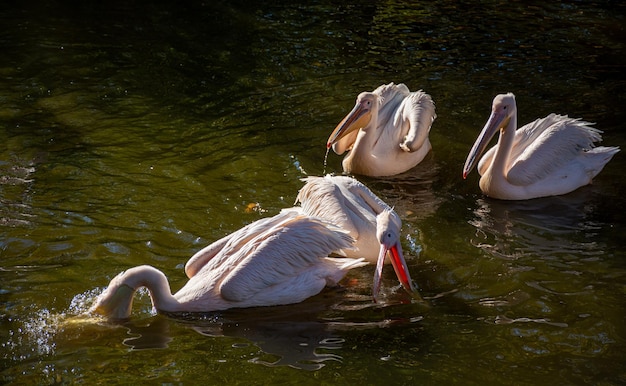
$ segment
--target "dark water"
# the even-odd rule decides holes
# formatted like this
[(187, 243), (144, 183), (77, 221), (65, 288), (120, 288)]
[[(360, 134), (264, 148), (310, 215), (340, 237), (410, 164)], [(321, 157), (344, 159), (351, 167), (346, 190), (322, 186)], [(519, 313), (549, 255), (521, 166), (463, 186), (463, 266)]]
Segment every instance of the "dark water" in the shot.
[[(604, 133), (604, 144), (626, 148), (624, 125), (626, 101), (626, 7), (620, 2), (361, 2), (357, 3), (311, 2), (71, 2), (36, 1), (0, 4), (0, 139), (0, 381), (10, 384), (105, 384), (114, 383), (195, 384), (389, 384), (617, 384), (626, 382), (626, 300), (624, 155), (620, 152), (591, 185), (566, 196), (507, 203), (482, 197), (475, 173), (463, 182), (460, 168), (488, 113), (494, 94), (510, 91), (516, 93), (521, 124), (554, 112), (593, 121)], [(128, 267), (148, 263), (166, 272), (175, 291), (185, 282), (182, 266), (196, 250), (243, 225), (292, 205), (303, 176), (340, 171), (341, 158), (331, 153), (324, 168), (325, 138), (351, 108), (358, 93), (392, 81), (429, 92), (435, 101), (438, 115), (430, 134), (434, 150), (425, 162), (404, 175), (383, 179), (360, 178), (402, 214), (405, 250), (413, 276), (429, 306), (409, 302), (391, 275), (384, 276), (384, 303), (371, 303), (371, 266), (354, 271), (343, 290), (329, 290), (299, 305), (224, 312), (180, 320), (152, 314), (147, 293), (137, 296), (132, 320), (117, 326), (79, 316), (114, 275)]]

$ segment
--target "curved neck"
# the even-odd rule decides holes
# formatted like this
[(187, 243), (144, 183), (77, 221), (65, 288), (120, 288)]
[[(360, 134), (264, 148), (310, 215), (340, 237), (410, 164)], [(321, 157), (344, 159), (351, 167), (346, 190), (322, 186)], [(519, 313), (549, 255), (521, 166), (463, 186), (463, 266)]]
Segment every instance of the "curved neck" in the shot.
[(375, 144), (377, 140), (377, 136), (376, 134), (378, 123), (379, 114), (379, 110), (380, 106), (375, 106), (377, 107), (372, 107), (371, 116), (369, 123), (364, 127), (361, 128), (358, 134), (356, 142), (354, 147), (358, 147), (356, 143), (363, 142), (365, 143), (360, 145), (362, 146), (366, 144), (365, 148), (371, 149)]
[[(371, 118), (369, 124), (358, 131), (357, 136), (352, 149), (346, 159), (347, 160), (349, 158), (354, 166), (359, 166), (371, 164), (373, 151), (379, 139), (380, 133), (377, 129), (378, 121), (378, 109), (373, 109)], [(363, 171), (358, 168), (357, 173), (363, 173)]]
[(507, 126), (500, 130), (500, 134), (497, 147), (491, 167), (491, 172), (494, 177), (505, 177), (509, 167), (509, 158), (514, 142), (517, 125), (517, 115), (515, 110), (511, 115)]
[[(128, 270), (122, 274), (122, 284), (132, 288), (133, 295), (140, 287), (145, 287), (149, 290), (153, 306), (160, 311), (177, 311), (180, 304), (171, 293), (169, 283), (164, 273), (153, 267), (146, 265), (135, 267)], [(130, 302), (132, 305), (132, 298)]]

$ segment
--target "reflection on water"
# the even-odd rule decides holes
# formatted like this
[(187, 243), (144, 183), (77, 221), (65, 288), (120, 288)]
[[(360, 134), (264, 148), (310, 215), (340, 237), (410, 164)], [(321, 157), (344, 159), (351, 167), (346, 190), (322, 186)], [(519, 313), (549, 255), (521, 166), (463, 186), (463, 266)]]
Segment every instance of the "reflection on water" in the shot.
[[(504, 201), (482, 198), (477, 200), (473, 219), (469, 221), (477, 230), (471, 240), (472, 244), (484, 251), (486, 255), (504, 263), (497, 276), (508, 278), (508, 284), (499, 289), (502, 294), (495, 296), (497, 290), (477, 300), (477, 305), (495, 309), (495, 315), (487, 317), (486, 321), (499, 325), (537, 323), (563, 328), (578, 325), (590, 316), (584, 306), (578, 306), (582, 299), (593, 299), (600, 302), (607, 301), (594, 290), (606, 286), (613, 275), (607, 257), (607, 245), (597, 239), (604, 225), (593, 218), (597, 203), (592, 187), (586, 187), (564, 196), (552, 197), (523, 201)], [(561, 312), (564, 307), (568, 313)]]
[[(10, 337), (2, 347), (15, 353), (8, 360), (15, 361), (34, 360), (57, 354), (68, 346), (84, 344), (85, 340), (95, 340), (119, 328), (126, 331), (120, 342), (131, 350), (167, 349), (180, 333), (181, 328), (192, 330), (204, 337), (196, 339), (198, 345), (202, 345), (202, 339), (228, 339), (232, 342), (232, 356), (247, 357), (249, 362), (270, 367), (287, 366), (297, 369), (313, 371), (321, 369), (329, 361), (342, 362), (343, 358), (341, 353), (345, 339), (341, 336), (344, 331), (369, 330), (419, 322), (423, 317), (413, 317), (408, 320), (403, 317), (390, 316), (381, 320), (376, 315), (370, 322), (355, 311), (376, 307), (380, 311), (393, 303), (377, 305), (359, 295), (346, 296), (343, 290), (329, 290), (300, 304), (283, 306), (228, 310), (220, 312), (161, 315), (137, 317), (125, 322), (112, 323), (98, 316), (92, 316), (87, 313), (100, 290), (93, 290), (75, 296), (67, 310), (57, 313), (45, 309), (38, 311), (27, 320), (11, 322), (20, 324), (19, 333)], [(143, 307), (149, 303), (148, 299), (139, 300)], [(24, 351), (24, 347), (34, 347), (33, 352)]]
[[(192, 328), (197, 332), (205, 336), (214, 337), (224, 336), (242, 338), (250, 342), (260, 349), (262, 355), (257, 355), (251, 358), (251, 362), (268, 366), (287, 366), (299, 369), (310, 370), (320, 370), (326, 361), (341, 361), (342, 357), (331, 352), (341, 349), (344, 339), (330, 331), (325, 323), (319, 321), (295, 320), (280, 317), (264, 320), (258, 320), (250, 314), (243, 319), (233, 321), (213, 322), (209, 324), (195, 323)], [(240, 344), (236, 347), (244, 347)]]
[(443, 200), (443, 197), (437, 195), (433, 189), (433, 185), (436, 181), (440, 172), (440, 168), (435, 159), (436, 155), (431, 152), (421, 163), (411, 170), (396, 176), (387, 177), (378, 179), (363, 179), (367, 182), (384, 196), (387, 202), (405, 219), (409, 222), (414, 222), (418, 220), (426, 218), (434, 214)]
[[(435, 193), (433, 186), (437, 179), (440, 171), (432, 150), (418, 166), (400, 175), (375, 179), (361, 178), (363, 182), (367, 184), (379, 194), (400, 215), (403, 222), (402, 233), (406, 246), (404, 250), (405, 257), (410, 265), (417, 265), (422, 249), (422, 244), (420, 231), (414, 224), (419, 221), (435, 214), (443, 199)], [(415, 283), (418, 289), (420, 283)]]
[(208, 338), (237, 338), (238, 343), (232, 344), (235, 350), (250, 351), (249, 345), (242, 342), (249, 342), (260, 350), (252, 355), (249, 360), (254, 363), (270, 366), (289, 366), (295, 368), (309, 370), (319, 370), (327, 360), (341, 361), (341, 356), (330, 352), (341, 348), (343, 341), (341, 337), (333, 333), (323, 321), (318, 320), (318, 314), (333, 304), (319, 296), (304, 303), (291, 306), (268, 307), (230, 310), (224, 312), (203, 314), (170, 315), (171, 319), (164, 316), (157, 316), (148, 320), (130, 321), (123, 324), (131, 338), (124, 339), (123, 343), (133, 349), (166, 348), (174, 338), (170, 330), (170, 325), (175, 322)]
[(604, 254), (603, 246), (597, 242), (593, 241), (595, 232), (601, 229), (602, 225), (589, 218), (595, 208), (591, 189), (584, 187), (568, 195), (523, 201), (505, 201), (482, 198), (477, 200), (477, 207), (474, 211), (475, 218), (469, 222), (476, 228), (476, 234), (472, 241), (473, 244), (501, 258), (514, 260), (524, 256), (540, 256), (546, 259), (565, 254), (570, 254), (586, 258)]

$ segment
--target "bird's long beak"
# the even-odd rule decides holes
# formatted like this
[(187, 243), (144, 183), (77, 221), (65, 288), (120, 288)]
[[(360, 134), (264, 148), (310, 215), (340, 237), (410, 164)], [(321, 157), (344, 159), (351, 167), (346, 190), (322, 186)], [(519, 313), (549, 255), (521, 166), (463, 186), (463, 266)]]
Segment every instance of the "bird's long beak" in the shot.
[(463, 170), (463, 178), (465, 179), (472, 169), (477, 165), (480, 158), (484, 152), (490, 141), (496, 133), (499, 130), (507, 125), (510, 117), (502, 112), (492, 111), (492, 112), (488, 120), (470, 151), (466, 160)]
[(371, 119), (371, 109), (363, 106), (363, 103), (357, 101), (357, 103), (350, 113), (338, 124), (329, 137), (327, 143), (327, 148), (330, 148), (332, 145), (351, 132), (367, 126)]
[(374, 279), (373, 296), (375, 301), (377, 301), (378, 294), (380, 290), (380, 286), (382, 277), (382, 271), (384, 263), (386, 257), (389, 256), (391, 263), (400, 282), (407, 292), (412, 295), (416, 295), (417, 292), (414, 286), (405, 260), (403, 256), (402, 249), (400, 243), (397, 243), (389, 247), (381, 244), (380, 252), (378, 258)]

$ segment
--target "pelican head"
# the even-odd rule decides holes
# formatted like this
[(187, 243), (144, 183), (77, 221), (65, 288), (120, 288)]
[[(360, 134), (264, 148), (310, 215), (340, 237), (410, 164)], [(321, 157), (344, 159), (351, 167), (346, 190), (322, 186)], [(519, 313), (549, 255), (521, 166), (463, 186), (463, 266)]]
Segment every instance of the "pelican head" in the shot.
[(124, 284), (116, 286), (109, 286), (97, 299), (95, 303), (89, 311), (105, 316), (114, 320), (118, 320), (127, 319), (130, 315), (132, 308), (133, 297), (135, 290)]
[(372, 92), (362, 92), (357, 98), (355, 106), (350, 112), (336, 127), (331, 134), (327, 142), (327, 148), (329, 148), (346, 135), (356, 130), (367, 127), (370, 123), (373, 117), (377, 114), (378, 108), (383, 99), (380, 96)]
[(401, 224), (398, 218), (392, 214), (391, 210), (386, 209), (377, 215), (377, 227), (376, 231), (377, 237), (380, 243), (380, 249), (374, 279), (374, 299), (376, 300), (380, 287), (382, 268), (386, 257), (389, 256), (391, 263), (400, 282), (407, 292), (412, 294), (416, 292), (412, 282), (406, 262), (404, 258), (400, 241), (400, 232)]
[(516, 107), (515, 96), (511, 93), (497, 95), (494, 99), (492, 105), (492, 111), (488, 120), (470, 151), (466, 160), (463, 170), (463, 178), (465, 179), (472, 169), (477, 165), (482, 154), (495, 134), (499, 131), (504, 131), (508, 127), (512, 127), (515, 131), (516, 122), (511, 126), (511, 120), (516, 114)]

